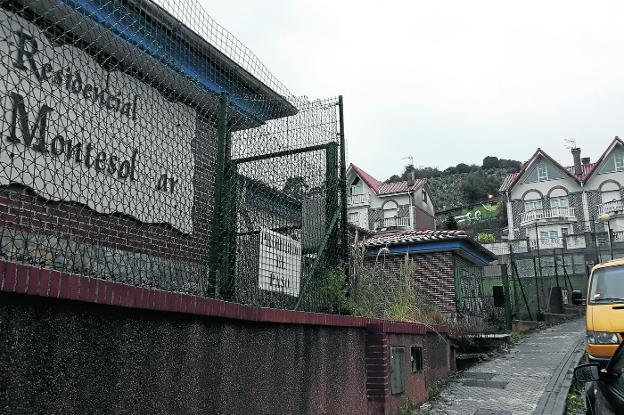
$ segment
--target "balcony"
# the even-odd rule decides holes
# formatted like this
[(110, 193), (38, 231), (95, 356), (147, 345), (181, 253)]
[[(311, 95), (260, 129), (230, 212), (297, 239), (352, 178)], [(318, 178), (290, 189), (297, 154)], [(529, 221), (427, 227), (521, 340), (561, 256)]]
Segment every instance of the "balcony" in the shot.
[(614, 200), (609, 202), (608, 202), (598, 205), (598, 214), (599, 216), (605, 214), (607, 214), (615, 212), (622, 212), (624, 209), (624, 205), (622, 201), (620, 200)]
[(541, 221), (572, 220), (576, 222), (575, 209), (571, 207), (554, 207), (549, 209), (540, 209), (524, 212), (521, 215), (521, 226), (526, 226)]
[(386, 228), (394, 228), (409, 227), (410, 225), (409, 221), (409, 217), (392, 217), (388, 218), (384, 218), (383, 220), (375, 222), (375, 230), (378, 230)]
[(574, 234), (570, 235), (565, 235), (564, 237), (548, 238), (539, 238), (539, 246), (538, 241), (534, 239), (530, 239), (530, 246), (532, 250), (537, 249), (559, 249), (563, 248), (570, 249), (581, 249), (586, 247), (585, 238), (584, 234)]
[(349, 207), (354, 206), (366, 206), (370, 204), (370, 195), (366, 193), (367, 194), (352, 195), (347, 197), (347, 204)]

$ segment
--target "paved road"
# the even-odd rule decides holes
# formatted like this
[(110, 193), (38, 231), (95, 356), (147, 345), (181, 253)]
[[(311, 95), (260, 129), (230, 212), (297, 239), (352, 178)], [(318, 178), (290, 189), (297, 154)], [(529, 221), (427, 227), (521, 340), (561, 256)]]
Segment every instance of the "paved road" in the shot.
[(579, 319), (527, 335), (508, 353), (490, 361), (477, 364), (461, 374), (431, 405), (430, 414), (464, 415), (563, 414), (565, 401), (572, 377), (571, 371), (582, 355), (584, 334), (584, 321)]

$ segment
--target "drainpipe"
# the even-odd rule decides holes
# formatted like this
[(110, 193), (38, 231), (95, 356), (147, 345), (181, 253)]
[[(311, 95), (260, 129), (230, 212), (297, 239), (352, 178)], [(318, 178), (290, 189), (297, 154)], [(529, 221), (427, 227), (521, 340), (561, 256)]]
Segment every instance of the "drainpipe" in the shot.
[(407, 196), (408, 194), (409, 204), (409, 218), (410, 228), (413, 230), (415, 230), (414, 223), (414, 213), (412, 199), (413, 194), (410, 194), (408, 191)]
[[(590, 220), (589, 211), (589, 206), (586, 192), (584, 187), (584, 183), (580, 182), (581, 187), (582, 191), (582, 199), (583, 215), (584, 223), (588, 225)], [(589, 226), (585, 225), (584, 228), (584, 232), (586, 232), (588, 227)]]
[(508, 218), (509, 236), (509, 240), (511, 241), (515, 239), (514, 227), (513, 218), (513, 212), (509, 191), (505, 192), (507, 199), (507, 214)]

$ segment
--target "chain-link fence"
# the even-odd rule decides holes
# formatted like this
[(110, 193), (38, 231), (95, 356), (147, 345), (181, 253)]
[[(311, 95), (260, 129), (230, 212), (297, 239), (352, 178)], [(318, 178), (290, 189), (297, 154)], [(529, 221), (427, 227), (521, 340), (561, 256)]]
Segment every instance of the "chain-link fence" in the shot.
[(255, 56), (192, 1), (166, 2), (107, 0), (1, 1), (0, 14), (0, 97), (4, 113), (0, 119), (0, 208), (1, 254), (4, 259), (117, 282), (212, 297), (254, 305), (317, 310), (324, 292), (314, 286), (330, 272), (342, 274), (347, 257), (345, 198), (345, 154), (341, 99), (318, 101), (297, 100), (266, 69)]

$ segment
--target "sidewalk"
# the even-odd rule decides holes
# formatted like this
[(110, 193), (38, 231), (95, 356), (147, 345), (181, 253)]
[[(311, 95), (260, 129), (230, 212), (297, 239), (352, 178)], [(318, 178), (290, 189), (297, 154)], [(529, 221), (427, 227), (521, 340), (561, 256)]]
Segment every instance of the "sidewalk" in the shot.
[(425, 413), (438, 415), (497, 415), (542, 414), (563, 415), (565, 408), (565, 403), (572, 376), (571, 370), (578, 362), (582, 354), (585, 329), (583, 319), (579, 319), (527, 335), (508, 353), (490, 361), (478, 364), (463, 372), (451, 383), (431, 405), (431, 409)]

